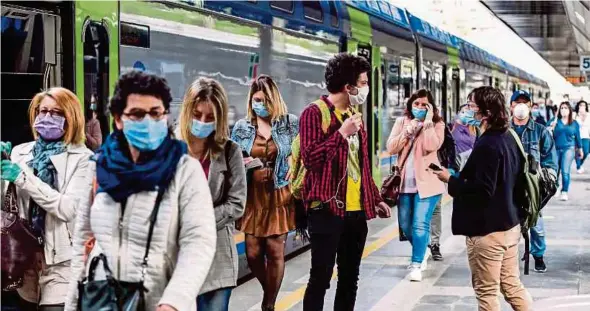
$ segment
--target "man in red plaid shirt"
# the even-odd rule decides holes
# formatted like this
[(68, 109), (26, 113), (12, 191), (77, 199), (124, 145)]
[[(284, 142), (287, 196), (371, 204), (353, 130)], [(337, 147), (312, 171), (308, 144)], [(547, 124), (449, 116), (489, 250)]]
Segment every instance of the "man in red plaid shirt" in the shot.
[(377, 216), (384, 218), (390, 217), (390, 207), (384, 203), (372, 178), (369, 160), (367, 134), (364, 128), (361, 115), (354, 107), (365, 103), (369, 92), (368, 77), (371, 67), (365, 59), (346, 53), (340, 53), (328, 61), (325, 72), (326, 85), (330, 95), (321, 97), (330, 114), (330, 125), (326, 132), (322, 127), (322, 109), (320, 105), (311, 104), (303, 111), (300, 120), (301, 157), (307, 170), (304, 182), (303, 193), (308, 213), (308, 226), (311, 242), (311, 265), (310, 276), (303, 303), (304, 311), (323, 310), (325, 292), (329, 287), (335, 262), (338, 262), (338, 282), (334, 310), (354, 310), (358, 284), (359, 268), (368, 230), (366, 221)]

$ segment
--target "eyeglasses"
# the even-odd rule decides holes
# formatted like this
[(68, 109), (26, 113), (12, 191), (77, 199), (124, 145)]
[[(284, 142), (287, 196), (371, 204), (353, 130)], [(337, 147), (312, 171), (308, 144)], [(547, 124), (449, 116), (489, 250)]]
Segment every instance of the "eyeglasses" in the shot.
[(467, 108), (468, 106), (469, 110), (471, 110), (475, 112), (478, 112), (479, 111), (479, 107), (477, 106), (475, 102), (469, 101), (467, 103)]
[(56, 109), (41, 109), (43, 110), (38, 110), (38, 114), (40, 117), (44, 117), (48, 114), (53, 117), (54, 116), (59, 116), (63, 117), (64, 116), (64, 112), (60, 110)]
[(151, 119), (156, 120), (160, 120), (166, 115), (170, 112), (166, 110), (155, 110), (147, 111), (140, 109), (135, 109), (127, 113), (123, 112), (123, 115), (128, 117), (131, 120), (136, 121), (140, 121), (144, 119), (146, 115), (149, 115)]

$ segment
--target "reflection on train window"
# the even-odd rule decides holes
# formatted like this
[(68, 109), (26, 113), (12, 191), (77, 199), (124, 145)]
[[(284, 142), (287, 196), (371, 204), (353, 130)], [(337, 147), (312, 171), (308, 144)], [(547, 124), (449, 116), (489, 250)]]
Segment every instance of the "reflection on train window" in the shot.
[(293, 13), (293, 8), (294, 6), (293, 1), (270, 1), (270, 6), (273, 8), (284, 11), (289, 13)]
[(143, 48), (150, 48), (150, 30), (149, 26), (123, 22), (120, 22), (120, 35), (121, 45), (133, 46)]
[(318, 22), (322, 22), (323, 20), (323, 14), (321, 6), (319, 1), (303, 1), (304, 15), (307, 18)]
[(330, 15), (331, 20), (330, 22), (332, 26), (337, 27), (339, 24), (338, 16), (336, 6), (334, 1), (328, 1), (329, 5)]
[[(228, 99), (234, 110), (232, 115), (233, 121), (238, 120), (246, 115), (246, 102), (251, 79), (250, 74), (258, 66), (261, 41), (259, 28), (240, 23), (232, 19), (222, 17), (213, 13), (205, 13), (193, 8), (158, 2), (137, 2), (121, 1), (122, 18), (123, 22), (142, 24), (150, 27), (150, 49), (140, 49), (124, 46), (120, 48), (121, 73), (132, 69), (139, 63), (146, 71), (160, 75), (167, 79), (173, 98), (171, 105), (170, 124), (174, 125), (177, 121), (184, 93), (190, 84), (199, 77), (208, 77), (218, 80), (223, 86), (228, 94)], [(137, 12), (161, 12), (162, 14), (149, 13), (149, 18)], [(183, 19), (178, 19), (174, 17), (182, 15)], [(175, 15), (165, 14), (173, 11)]]
[(274, 78), (277, 83), (290, 112), (297, 115), (300, 114), (307, 104), (323, 95), (327, 92), (325, 88), (324, 75), (325, 65), (330, 57), (338, 52), (338, 44), (335, 42), (325, 41), (316, 39), (312, 40), (295, 36), (278, 29), (272, 29), (272, 50), (270, 68), (270, 75)]

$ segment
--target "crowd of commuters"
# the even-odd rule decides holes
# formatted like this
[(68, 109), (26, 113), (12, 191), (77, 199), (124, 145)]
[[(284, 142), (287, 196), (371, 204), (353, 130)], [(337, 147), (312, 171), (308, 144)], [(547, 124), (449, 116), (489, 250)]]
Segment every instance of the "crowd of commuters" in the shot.
[[(323, 310), (326, 291), (329, 287), (335, 264), (339, 268), (334, 310), (354, 310), (361, 260), (368, 234), (368, 221), (376, 217), (389, 218), (391, 213), (372, 177), (368, 136), (359, 107), (369, 98), (370, 64), (363, 58), (342, 52), (329, 60), (325, 70), (327, 93), (305, 108), (300, 118), (289, 113), (276, 82), (264, 74), (253, 79), (246, 103), (247, 116), (239, 120), (221, 83), (209, 78), (198, 78), (187, 88), (176, 128), (167, 126), (172, 98), (166, 79), (139, 71), (126, 72), (118, 80), (109, 106), (113, 131), (103, 140), (94, 96), (86, 119), (76, 95), (59, 86), (37, 94), (30, 104), (29, 117), (35, 140), (12, 148), (9, 142), (1, 142), (3, 190), (8, 183), (16, 189), (18, 216), (27, 220), (41, 247), (32, 263), (20, 277), (23, 284), (2, 294), (3, 304), (16, 310), (84, 310), (89, 304), (106, 303), (124, 287), (139, 292), (146, 310), (169, 311), (226, 311), (238, 278), (238, 255), (233, 236), (235, 228), (245, 233), (247, 264), (262, 288), (261, 310), (274, 311), (285, 270), (285, 244), (288, 233), (296, 228), (297, 213), (304, 212), (311, 245), (311, 268), (302, 306), (305, 311)], [(452, 124), (446, 125), (430, 91), (421, 89), (407, 99), (404, 115), (396, 120), (386, 144), (388, 153), (398, 155), (401, 175), (398, 205), (399, 226), (412, 247), (408, 279), (421, 282), (430, 251), (434, 260), (444, 260), (440, 251), (441, 197), (446, 193), (453, 197), (452, 231), (465, 236), (473, 285), (481, 310), (499, 310), (498, 289), (515, 310), (528, 310), (532, 299), (519, 280), (518, 245), (521, 233), (517, 203), (519, 175), (524, 164), (518, 144), (554, 178), (561, 175), (561, 200), (567, 200), (572, 162), (576, 158), (577, 173), (584, 173), (583, 164), (590, 151), (590, 121), (588, 104), (582, 100), (574, 107), (563, 101), (554, 117), (549, 109), (533, 103), (527, 91), (515, 91), (507, 110), (503, 93), (489, 86), (473, 90)], [(536, 272), (545, 272), (545, 231), (542, 216), (529, 231)], [(294, 161), (304, 166), (301, 194), (303, 210), (297, 210), (291, 187)], [(450, 142), (454, 151), (443, 160), (438, 152)], [(106, 298), (96, 300), (96, 286), (105, 288)], [(137, 298), (115, 297), (119, 304)], [(96, 284), (102, 277), (110, 282)]]

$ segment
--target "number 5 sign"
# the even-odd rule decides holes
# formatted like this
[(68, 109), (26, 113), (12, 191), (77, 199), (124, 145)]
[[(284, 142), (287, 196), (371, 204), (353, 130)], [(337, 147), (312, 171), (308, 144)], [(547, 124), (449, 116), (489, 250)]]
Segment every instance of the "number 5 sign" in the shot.
[(586, 71), (590, 72), (590, 55), (581, 55), (580, 58), (580, 70), (582, 71)]

